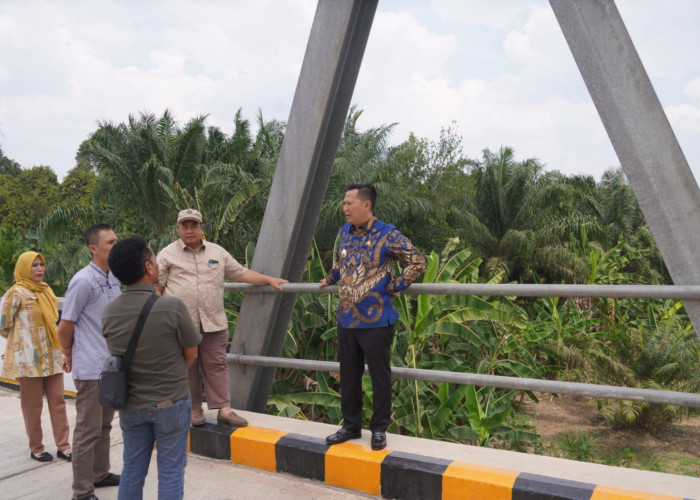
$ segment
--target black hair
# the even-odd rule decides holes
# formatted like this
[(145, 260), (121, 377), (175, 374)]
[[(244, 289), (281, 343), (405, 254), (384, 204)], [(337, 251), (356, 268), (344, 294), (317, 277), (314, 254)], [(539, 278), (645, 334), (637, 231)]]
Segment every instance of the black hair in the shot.
[(145, 239), (141, 237), (130, 237), (119, 241), (112, 247), (108, 259), (109, 268), (121, 283), (125, 285), (129, 285), (137, 282), (145, 275), (145, 263), (149, 261), (153, 253)]
[(347, 185), (346, 192), (352, 190), (358, 190), (358, 197), (364, 201), (369, 200), (371, 210), (374, 211), (374, 207), (377, 195), (376, 188), (372, 184), (360, 183), (356, 183)]
[(97, 245), (99, 242), (99, 231), (108, 231), (113, 229), (110, 225), (103, 223), (98, 223), (100, 224), (95, 224), (87, 228), (84, 234), (86, 245)]

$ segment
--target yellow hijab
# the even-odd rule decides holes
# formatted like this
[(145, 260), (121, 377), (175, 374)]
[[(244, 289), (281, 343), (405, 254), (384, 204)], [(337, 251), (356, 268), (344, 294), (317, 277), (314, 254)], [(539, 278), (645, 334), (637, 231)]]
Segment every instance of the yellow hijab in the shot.
[(20, 255), (15, 266), (14, 274), (16, 285), (29, 290), (33, 292), (37, 298), (39, 308), (44, 318), (44, 321), (49, 341), (53, 347), (60, 348), (57, 334), (56, 325), (58, 318), (58, 300), (49, 285), (42, 281), (38, 282), (31, 279), (31, 268), (34, 261), (38, 256), (45, 265), (44, 257), (37, 252), (29, 251)]

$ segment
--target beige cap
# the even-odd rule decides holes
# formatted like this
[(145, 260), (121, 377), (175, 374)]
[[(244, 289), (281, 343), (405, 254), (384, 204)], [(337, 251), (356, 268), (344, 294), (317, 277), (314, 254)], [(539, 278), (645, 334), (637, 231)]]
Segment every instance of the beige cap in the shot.
[(196, 210), (192, 209), (184, 209), (179, 212), (177, 222), (178, 224), (184, 221), (188, 220), (192, 220), (197, 222), (202, 223), (202, 216), (200, 212)]

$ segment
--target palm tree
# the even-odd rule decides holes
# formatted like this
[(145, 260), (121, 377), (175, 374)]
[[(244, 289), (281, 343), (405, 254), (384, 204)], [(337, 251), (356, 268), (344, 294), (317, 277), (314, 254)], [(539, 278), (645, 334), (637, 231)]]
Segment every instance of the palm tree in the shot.
[[(242, 249), (257, 235), (265, 203), (251, 204), (268, 188), (283, 129), (278, 121), (265, 123), (259, 113), (259, 131), (254, 140), (250, 132), (250, 126), (238, 110), (234, 119), (234, 134), (229, 138), (217, 127), (206, 127), (206, 116), (195, 117), (181, 128), (167, 110), (160, 119), (149, 113), (142, 113), (138, 119), (130, 115), (127, 123), (118, 124), (102, 123), (91, 139), (100, 174), (96, 198), (106, 204), (116, 206), (134, 222), (126, 229), (148, 236), (156, 249), (166, 245), (175, 235), (173, 223), (178, 210), (192, 206), (202, 211), (209, 238), (228, 246), (234, 245)], [(241, 217), (247, 207), (254, 212), (251, 217)]]
[(561, 178), (557, 185), (564, 195), (554, 206), (558, 214), (548, 219), (536, 233), (537, 239), (536, 247), (531, 257), (530, 266), (549, 281), (583, 282), (587, 281), (589, 262), (576, 249), (576, 241), (585, 234), (586, 245), (596, 243), (603, 253), (624, 241), (622, 253), (632, 253), (641, 250), (649, 253), (650, 259), (629, 259), (626, 271), (641, 275), (653, 283), (669, 283), (670, 279), (658, 249), (653, 239), (632, 191), (620, 169), (607, 171), (599, 184), (592, 177), (574, 176)]
[[(265, 179), (257, 179), (236, 165), (228, 163), (218, 163), (205, 168), (197, 168), (201, 178), (197, 184), (189, 190), (182, 189), (178, 184), (174, 189), (163, 186), (173, 206), (178, 210), (189, 207), (198, 209), (202, 214), (205, 225), (206, 238), (225, 247), (234, 254), (242, 255), (248, 242), (255, 240), (259, 227), (254, 221), (249, 221), (242, 217), (245, 206), (270, 183)], [(166, 233), (164, 241), (159, 242), (158, 247), (166, 246), (171, 235)]]
[[(322, 254), (327, 258), (333, 248), (338, 229), (345, 221), (342, 209), (342, 202), (347, 184), (355, 183), (373, 183), (377, 190), (378, 198), (376, 213), (378, 217), (399, 225), (402, 219), (408, 212), (430, 210), (430, 202), (416, 193), (411, 191), (409, 186), (402, 182), (397, 172), (397, 166), (390, 157), (389, 138), (394, 125), (384, 125), (361, 132), (357, 129), (357, 123), (362, 113), (353, 106), (350, 110), (336, 155), (325, 198), (319, 216), (315, 236)], [(400, 226), (412, 240), (411, 230), (419, 231), (417, 227), (413, 228)]]
[(183, 128), (179, 127), (167, 109), (159, 120), (152, 113), (142, 113), (138, 120), (131, 114), (127, 123), (116, 125), (109, 123), (100, 123), (98, 129), (91, 138), (99, 170), (97, 193), (99, 199), (116, 206), (142, 223), (136, 229), (157, 239), (164, 235), (175, 219), (175, 209), (164, 188), (178, 185), (185, 190), (192, 187), (198, 174), (196, 166), (202, 163), (206, 140), (205, 116), (200, 116), (189, 121)]
[(483, 268), (486, 277), (492, 277), (502, 273), (507, 280), (516, 279), (525, 271), (535, 246), (535, 231), (540, 227), (538, 223), (548, 215), (542, 211), (546, 199), (553, 191), (551, 183), (542, 182), (547, 179), (541, 175), (542, 167), (535, 158), (516, 163), (512, 148), (503, 147), (496, 153), (484, 149), (482, 162), (473, 162), (476, 179), (473, 196), (466, 200), (461, 208), (463, 224), (462, 237), (484, 260)]

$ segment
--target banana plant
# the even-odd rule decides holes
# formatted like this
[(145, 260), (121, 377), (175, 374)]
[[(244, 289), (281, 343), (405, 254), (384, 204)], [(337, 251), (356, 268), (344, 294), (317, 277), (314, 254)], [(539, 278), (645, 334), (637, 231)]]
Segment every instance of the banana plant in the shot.
[[(646, 283), (647, 279), (643, 276), (625, 271), (633, 262), (646, 259), (650, 254), (650, 250), (629, 250), (627, 242), (623, 240), (619, 241), (616, 246), (606, 251), (598, 244), (589, 241), (585, 227), (581, 227), (580, 239), (571, 234), (571, 245), (575, 253), (588, 262), (588, 272), (583, 281), (588, 284), (635, 284)], [(604, 298), (597, 301), (603, 313), (607, 315), (614, 324), (616, 320), (617, 299), (612, 298)], [(592, 300), (588, 299), (580, 303), (587, 304), (592, 304)]]
[(481, 446), (487, 446), (495, 440), (529, 442), (534, 442), (538, 440), (538, 434), (521, 430), (509, 424), (508, 420), (513, 414), (512, 401), (517, 391), (504, 391), (491, 388), (481, 388), (478, 392), (474, 386), (465, 386), (465, 405), (468, 409), (469, 419), (469, 426), (454, 427), (449, 432), (456, 438), (475, 441)]
[[(415, 314), (412, 309), (413, 300), (402, 294), (396, 302), (400, 317), (392, 359), (395, 366), (458, 371), (466, 371), (474, 365), (472, 356), (466, 356), (464, 352), (475, 354), (473, 346), (483, 342), (472, 326), (483, 322), (504, 325), (522, 329), (526, 326), (526, 319), (522, 312), (510, 307), (505, 300), (489, 301), (480, 297), (461, 295), (420, 295), (415, 301)], [(463, 397), (461, 389), (456, 390), (454, 399), (441, 398), (431, 385), (424, 382), (396, 380), (395, 384), (396, 400), (396, 426), (405, 428), (416, 435), (431, 437), (436, 429), (443, 430), (447, 425), (447, 416), (457, 408)], [(434, 251), (428, 256), (426, 270), (423, 275), (422, 283), (465, 283), (478, 281), (481, 259), (473, 258), (469, 249), (463, 249), (451, 256), (445, 251), (442, 259)], [(499, 280), (500, 276), (488, 281), (493, 283)], [(457, 415), (451, 415), (452, 421)]]

